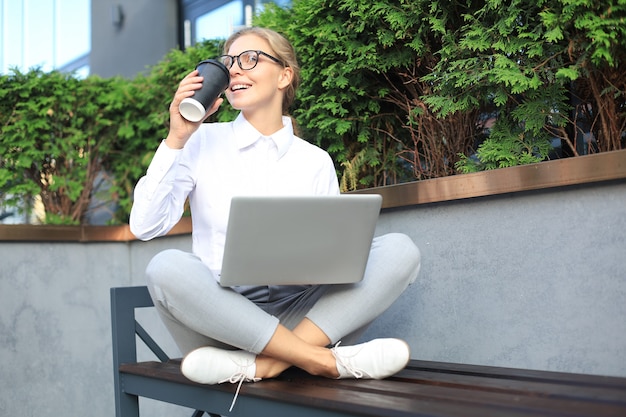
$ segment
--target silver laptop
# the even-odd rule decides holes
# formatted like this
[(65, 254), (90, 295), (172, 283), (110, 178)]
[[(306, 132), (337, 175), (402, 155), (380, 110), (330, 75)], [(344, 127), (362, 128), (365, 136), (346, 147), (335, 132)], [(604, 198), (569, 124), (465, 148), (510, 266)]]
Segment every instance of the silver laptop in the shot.
[(222, 286), (257, 285), (294, 285), (354, 283), (360, 281), (363, 277), (383, 197), (376, 194), (358, 195), (279, 197), (234, 197), (231, 203), (220, 282)]

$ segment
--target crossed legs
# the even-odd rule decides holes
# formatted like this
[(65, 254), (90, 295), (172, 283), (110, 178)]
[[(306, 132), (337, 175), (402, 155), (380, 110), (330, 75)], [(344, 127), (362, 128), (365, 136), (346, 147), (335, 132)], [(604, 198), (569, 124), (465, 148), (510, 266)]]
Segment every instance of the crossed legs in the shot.
[(333, 377), (338, 377), (336, 358), (327, 346), (365, 327), (392, 304), (417, 275), (420, 263), (419, 250), (407, 236), (399, 234), (391, 234), (374, 239), (364, 279), (357, 284), (331, 286), (327, 288), (312, 287), (293, 299), (299, 301), (288, 305), (277, 312), (266, 312), (264, 303), (256, 304), (232, 289), (223, 288), (216, 282), (211, 273), (196, 256), (180, 251), (168, 250), (156, 255), (147, 270), (148, 286), (160, 316), (184, 354), (200, 346), (215, 346), (226, 349), (238, 348), (256, 354), (256, 378), (273, 378), (291, 366), (296, 366), (312, 374)]

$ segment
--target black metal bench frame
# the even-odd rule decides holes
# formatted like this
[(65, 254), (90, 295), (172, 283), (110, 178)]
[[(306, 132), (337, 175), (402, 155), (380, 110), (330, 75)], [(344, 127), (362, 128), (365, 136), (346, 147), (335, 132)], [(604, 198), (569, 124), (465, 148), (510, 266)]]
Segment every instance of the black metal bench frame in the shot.
[[(193, 417), (228, 415), (243, 417), (275, 416), (294, 417), (335, 417), (358, 416), (382, 417), (435, 416), (445, 417), (526, 416), (626, 416), (626, 378), (608, 377), (412, 360), (406, 369), (391, 378), (380, 381), (329, 380), (310, 376), (301, 371), (289, 370), (278, 378), (251, 384), (244, 384), (232, 413), (228, 412), (236, 387), (232, 384), (205, 385), (196, 384), (186, 379), (180, 372), (180, 359), (170, 359), (137, 321), (134, 309), (154, 306), (146, 287), (111, 288), (111, 304), (116, 417), (139, 417), (139, 397), (150, 398), (194, 409)], [(161, 362), (137, 362), (137, 336), (150, 348)]]

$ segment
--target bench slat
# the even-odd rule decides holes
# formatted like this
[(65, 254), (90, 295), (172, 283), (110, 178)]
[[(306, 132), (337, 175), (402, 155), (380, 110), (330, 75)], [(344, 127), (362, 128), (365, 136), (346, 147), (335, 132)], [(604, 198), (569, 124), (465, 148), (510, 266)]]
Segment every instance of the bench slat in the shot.
[(548, 382), (552, 382), (567, 385), (575, 385), (580, 384), (584, 386), (595, 386), (605, 388), (609, 388), (626, 389), (626, 378), (583, 374), (547, 371), (478, 365), (463, 364), (416, 360), (412, 360), (408, 365), (406, 370), (423, 371), (428, 371), (436, 373), (441, 373), (458, 374), (520, 380)]
[(482, 367), (476, 365), (474, 373), (443, 372), (439, 369), (422, 370), (422, 368), (414, 368), (410, 366), (395, 376), (399, 378), (407, 378), (415, 382), (438, 384), (445, 385), (452, 387), (459, 386), (468, 389), (482, 390), (515, 394), (540, 395), (573, 400), (580, 399), (587, 401), (616, 403), (626, 405), (626, 386), (623, 380), (616, 378), (592, 376), (587, 380), (585, 375), (572, 374), (572, 380), (562, 379), (560, 375), (551, 376), (552, 372), (545, 372), (535, 371), (536, 375), (532, 377), (526, 376), (521, 378), (513, 374), (516, 370), (511, 370), (512, 374), (507, 376), (501, 368), (496, 375), (485, 370), (479, 371)]

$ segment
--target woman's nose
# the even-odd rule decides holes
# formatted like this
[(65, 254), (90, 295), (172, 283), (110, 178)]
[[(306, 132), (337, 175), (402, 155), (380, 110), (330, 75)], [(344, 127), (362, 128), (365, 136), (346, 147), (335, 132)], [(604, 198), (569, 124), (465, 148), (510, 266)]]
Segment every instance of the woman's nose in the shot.
[(230, 71), (231, 75), (234, 74), (239, 74), (243, 71), (241, 68), (237, 59), (235, 59), (229, 71)]

